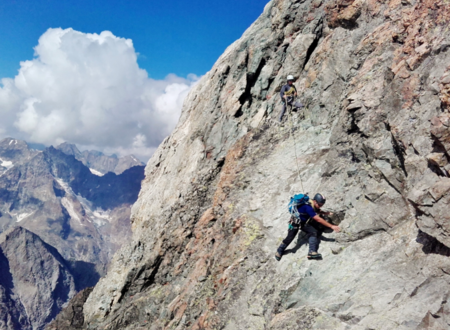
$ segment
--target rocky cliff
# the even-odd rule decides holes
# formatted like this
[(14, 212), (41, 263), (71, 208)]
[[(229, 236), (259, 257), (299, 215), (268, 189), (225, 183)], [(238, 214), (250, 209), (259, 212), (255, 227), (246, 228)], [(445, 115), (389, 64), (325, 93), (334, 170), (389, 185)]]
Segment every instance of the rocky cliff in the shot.
[[(146, 167), (146, 175), (140, 195), (132, 210), (133, 241), (116, 253), (107, 276), (99, 282), (84, 304), (84, 328), (95, 329), (408, 329), (449, 329), (450, 260), (449, 217), (450, 187), (449, 169), (450, 154), (450, 63), (449, 6), (446, 0), (272, 0), (257, 21), (229, 48), (189, 94), (178, 125), (173, 134), (163, 142)], [(286, 206), (290, 196), (300, 191), (313, 193), (320, 192), (327, 196), (327, 208), (336, 212), (331, 220), (340, 225), (343, 233), (328, 233), (321, 246), (323, 261), (308, 261), (302, 236), (280, 262), (274, 261), (274, 252), (286, 233), (288, 217)], [(283, 126), (274, 123), (281, 106), (277, 93), (288, 74), (293, 74), (305, 108), (287, 117)]]
[(69, 265), (55, 249), (44, 242), (36, 235), (20, 227), (16, 227), (0, 235), (0, 329), (35, 330), (43, 329), (46, 324), (53, 319), (76, 292), (76, 284)]

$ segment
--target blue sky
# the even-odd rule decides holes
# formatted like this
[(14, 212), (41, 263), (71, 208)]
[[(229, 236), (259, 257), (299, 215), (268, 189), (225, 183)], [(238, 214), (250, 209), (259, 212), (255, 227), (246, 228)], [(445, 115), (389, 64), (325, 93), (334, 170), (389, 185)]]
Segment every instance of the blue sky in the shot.
[(10, 137), (48, 146), (67, 142), (76, 144), (80, 150), (99, 150), (107, 154), (134, 155), (145, 161), (151, 156), (163, 139), (171, 133), (178, 121), (185, 98), (200, 76), (204, 75), (228, 46), (240, 37), (262, 12), (267, 0), (174, 0), (170, 1), (134, 0), (0, 0), (0, 119), (0, 139)]
[(138, 61), (140, 67), (146, 70), (151, 78), (161, 79), (171, 72), (184, 78), (190, 73), (201, 75), (208, 71), (227, 46), (240, 37), (243, 33), (262, 12), (268, 0), (174, 0), (170, 1), (138, 0), (127, 1), (110, 0), (1, 0), (0, 5), (0, 78), (15, 76), (20, 67), (19, 62), (33, 59), (34, 48), (40, 36), (49, 28), (69, 28), (86, 33), (99, 33), (105, 30), (111, 31), (115, 36), (132, 39), (136, 50), (140, 55)]

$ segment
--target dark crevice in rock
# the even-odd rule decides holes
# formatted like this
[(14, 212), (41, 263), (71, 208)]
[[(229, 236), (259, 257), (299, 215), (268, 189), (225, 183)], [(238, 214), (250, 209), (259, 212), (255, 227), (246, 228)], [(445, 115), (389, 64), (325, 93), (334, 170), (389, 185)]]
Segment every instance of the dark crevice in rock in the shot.
[(444, 104), (445, 103), (441, 101), (440, 106), (441, 113), (442, 113), (446, 112), (447, 108), (448, 107)]
[(312, 55), (318, 46), (319, 45), (319, 41), (321, 37), (322, 33), (320, 32), (319, 32), (313, 42), (308, 49), (302, 69), (302, 71), (304, 70), (310, 59)]
[(351, 161), (354, 162), (359, 163), (362, 161), (356, 156), (355, 152), (351, 151)]
[(410, 200), (408, 200), (410, 204), (414, 207), (415, 212), (415, 216), (418, 217), (419, 217), (425, 214), (426, 213), (422, 210), (420, 208), (418, 204)]
[(353, 134), (357, 134), (364, 138), (368, 138), (369, 137), (362, 132), (361, 131), (357, 125), (356, 119), (353, 112), (352, 114), (351, 112), (351, 120), (350, 127), (347, 131), (347, 132), (349, 135)]
[(380, 173), (385, 181), (396, 191), (397, 191), (398, 194), (402, 195), (402, 194), (396, 186), (395, 188), (395, 184), (394, 186), (385, 175), (380, 171)]
[[(439, 139), (433, 135), (431, 135), (432, 138), (434, 142), (433, 143), (433, 153), (440, 153), (444, 155), (448, 163), (450, 163), (450, 156), (447, 151), (446, 149)], [(443, 168), (433, 161), (429, 159), (428, 162), (428, 168), (434, 172), (437, 175), (441, 177), (449, 177), (449, 174), (446, 169)]]
[[(266, 59), (262, 58), (256, 72), (251, 72), (247, 73), (247, 82), (246, 87), (244, 92), (239, 99), (241, 106), (245, 104), (244, 103), (248, 101), (249, 103), (249, 107), (251, 106), (252, 100), (251, 90), (254, 86), (255, 85), (257, 80), (260, 75), (262, 70), (266, 63)], [(238, 112), (241, 111), (240, 109)]]
[(145, 281), (140, 291), (142, 292), (143, 291), (153, 284), (154, 284), (156, 275), (158, 272), (160, 267), (163, 260), (163, 259), (160, 255), (155, 262), (154, 267), (148, 279), (145, 279)]
[(441, 45), (442, 46), (435, 48), (437, 49), (433, 49), (432, 54), (435, 55), (439, 55), (440, 53), (444, 53), (448, 51), (450, 48), (450, 44), (445, 44)]
[(360, 232), (352, 234), (348, 234), (344, 237), (337, 240), (340, 242), (353, 242), (364, 239), (368, 237), (372, 236), (381, 232), (386, 232), (388, 231), (384, 228), (372, 228), (374, 229), (370, 229), (364, 230)]
[(222, 168), (225, 163), (225, 159), (226, 159), (225, 157), (221, 157), (221, 158), (217, 160), (217, 168), (220, 169)]
[[(157, 273), (162, 262), (162, 256), (158, 256), (156, 260), (154, 261), (150, 267), (154, 267), (148, 277), (145, 276), (145, 273), (148, 268), (143, 265), (134, 276), (131, 273), (120, 293), (121, 295), (118, 301), (119, 304), (123, 299), (143, 291), (154, 283), (155, 277)], [(139, 289), (135, 284), (139, 282), (142, 283)]]
[(226, 85), (227, 79), (231, 69), (232, 68), (228, 65), (225, 71), (221, 73), (220, 88), (221, 91), (222, 87)]
[(417, 237), (416, 242), (417, 242), (423, 245), (422, 251), (426, 254), (438, 254), (440, 255), (449, 257), (450, 255), (450, 248), (446, 246), (440, 242), (434, 237), (420, 230), (419, 229), (419, 233)]
[(237, 118), (241, 117), (243, 114), (242, 108), (241, 108), (235, 113), (234, 117)]
[(408, 175), (405, 165), (405, 160), (404, 155), (406, 154), (405, 149), (397, 140), (392, 132), (389, 122), (385, 122), (386, 129), (391, 133), (392, 144), (393, 146), (394, 152), (398, 159), (400, 164), (400, 166), (404, 173), (407, 178)]
[(192, 237), (193, 239), (193, 234), (191, 230), (190, 232), (185, 238), (186, 242), (188, 242)]
[(272, 84), (275, 79), (274, 77), (270, 77), (268, 80), (268, 82), (267, 89), (265, 90), (269, 91)]
[(353, 30), (358, 28), (359, 26), (356, 20), (356, 19), (352, 20), (341, 20), (341, 25), (344, 29)]
[(432, 135), (431, 136), (433, 140), (433, 152), (442, 153), (446, 156), (448, 162), (450, 162), (450, 156), (445, 147), (442, 143), (436, 136)]
[(441, 177), (449, 177), (449, 174), (444, 170), (446, 169), (441, 169), (438, 165), (430, 161), (428, 161), (428, 168), (437, 175)]

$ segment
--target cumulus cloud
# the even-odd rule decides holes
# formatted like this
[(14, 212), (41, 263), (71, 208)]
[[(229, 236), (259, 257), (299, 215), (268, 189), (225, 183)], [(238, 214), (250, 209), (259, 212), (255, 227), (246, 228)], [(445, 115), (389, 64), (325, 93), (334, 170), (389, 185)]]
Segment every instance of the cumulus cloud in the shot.
[(10, 136), (23, 139), (29, 142), (54, 145), (67, 141), (78, 145), (97, 149), (109, 153), (127, 154), (132, 153), (144, 160), (148, 159), (162, 140), (173, 130), (179, 118), (183, 101), (190, 89), (199, 78), (194, 75), (183, 78), (170, 74), (163, 80), (156, 80), (149, 78), (147, 72), (137, 65), (137, 55), (131, 40), (114, 36), (111, 32), (105, 31), (99, 34), (88, 34), (69, 29), (58, 29), (47, 30), (40, 38), (35, 50), (35, 58), (21, 63), (21, 67), (18, 74), (14, 79), (4, 78), (0, 90), (0, 133), (3, 137)]

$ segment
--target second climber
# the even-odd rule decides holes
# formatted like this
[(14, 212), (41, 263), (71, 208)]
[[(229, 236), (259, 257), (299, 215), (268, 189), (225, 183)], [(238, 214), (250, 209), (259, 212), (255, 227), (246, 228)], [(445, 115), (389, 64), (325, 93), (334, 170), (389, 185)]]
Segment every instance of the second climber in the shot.
[(287, 84), (282, 87), (280, 93), (281, 98), (283, 105), (283, 107), (279, 117), (279, 121), (281, 122), (284, 115), (286, 111), (287, 105), (292, 105), (292, 104), (294, 100), (296, 96), (297, 98), (297, 90), (295, 86), (293, 84), (295, 78), (291, 75), (287, 75)]

